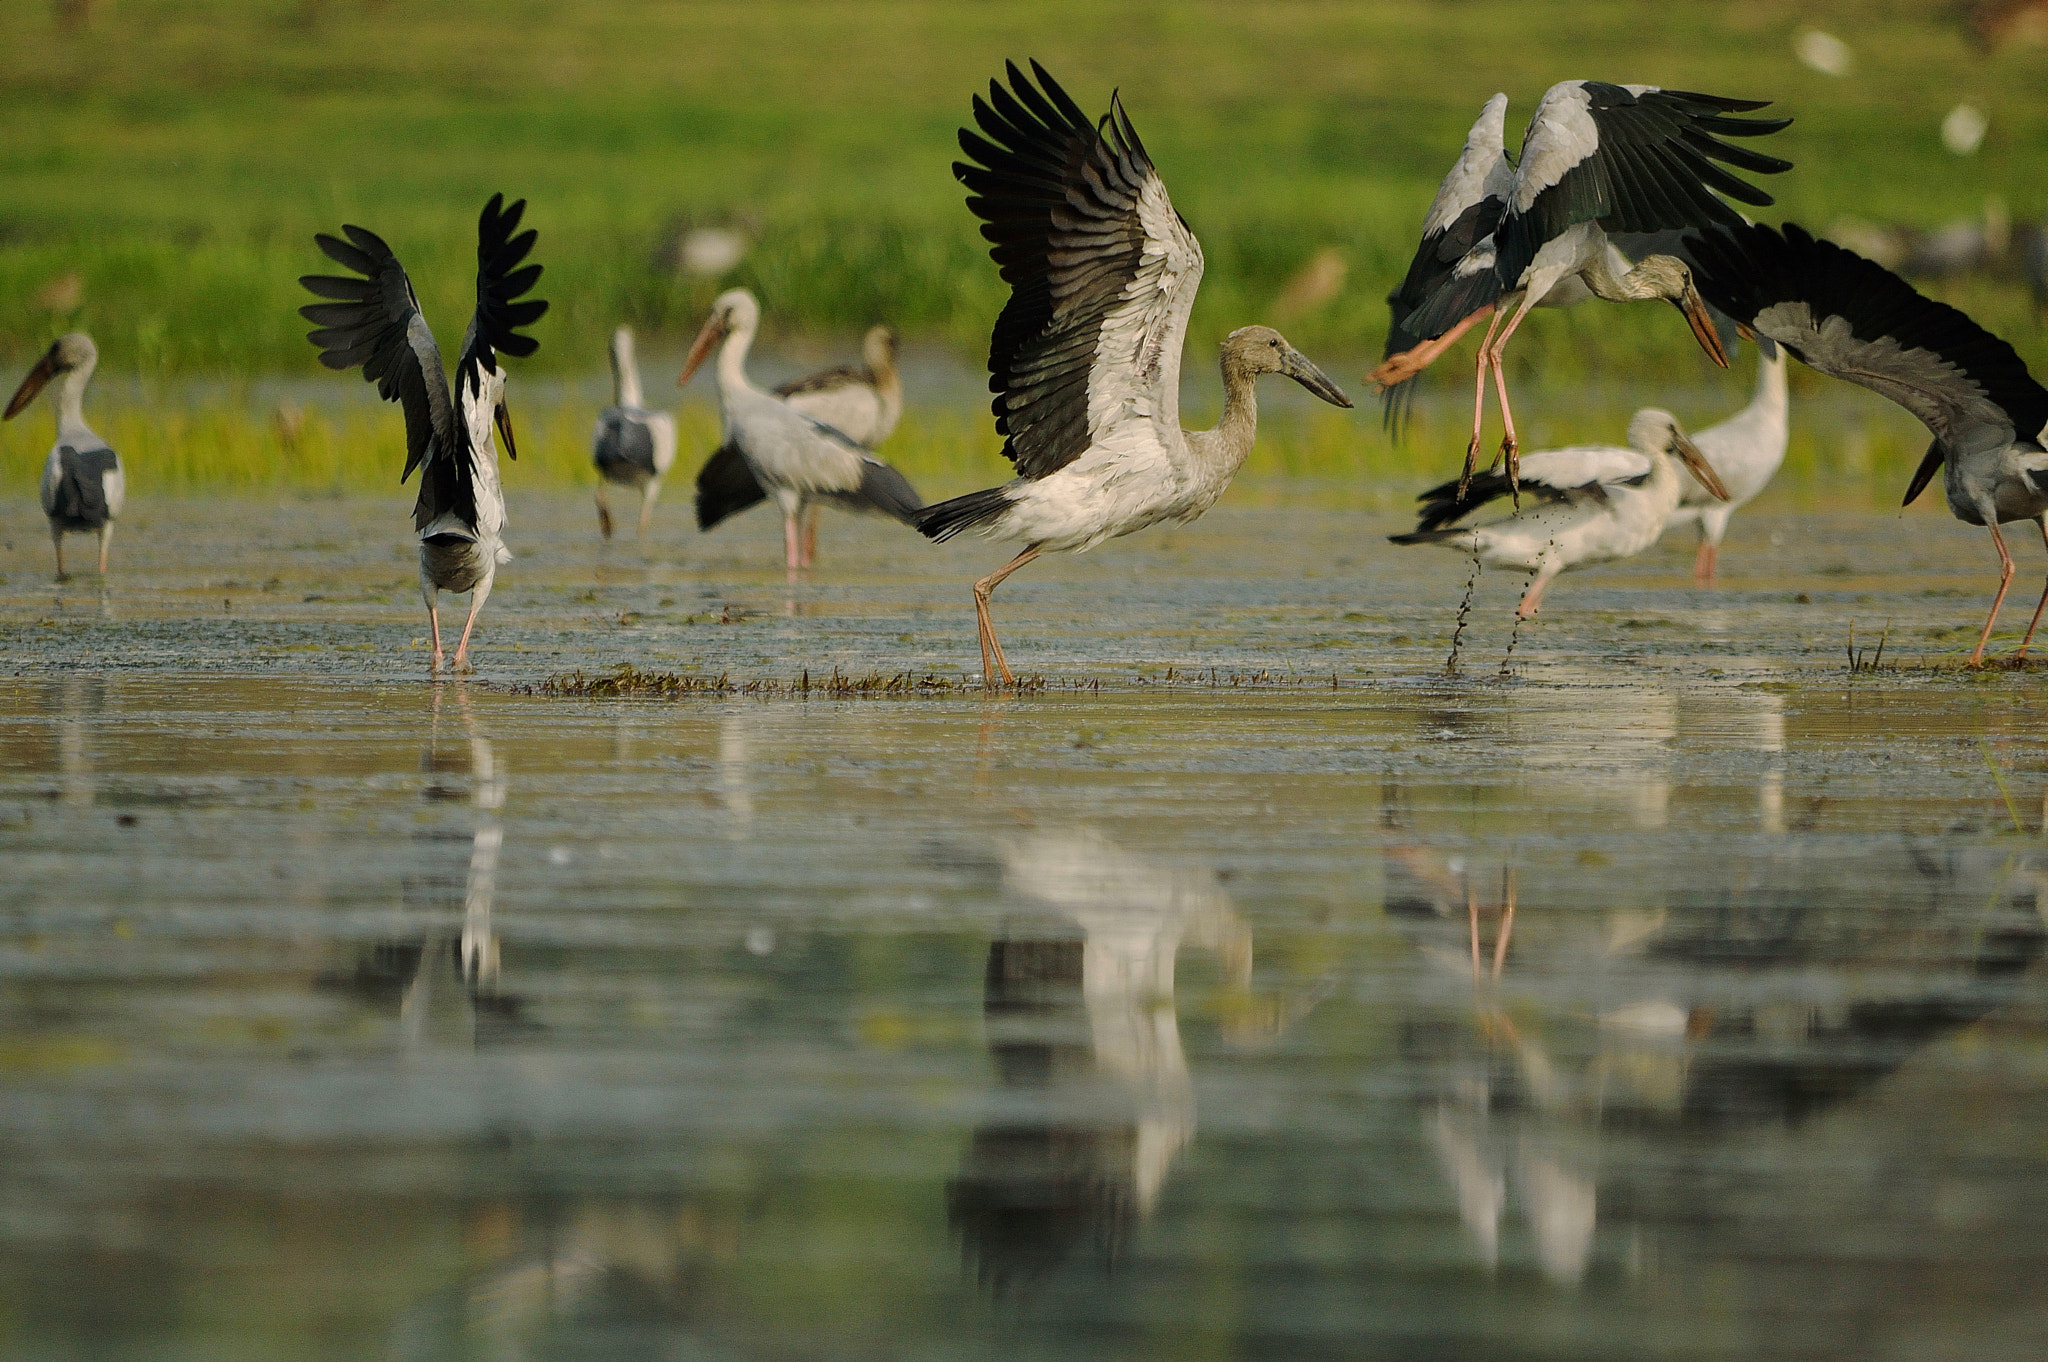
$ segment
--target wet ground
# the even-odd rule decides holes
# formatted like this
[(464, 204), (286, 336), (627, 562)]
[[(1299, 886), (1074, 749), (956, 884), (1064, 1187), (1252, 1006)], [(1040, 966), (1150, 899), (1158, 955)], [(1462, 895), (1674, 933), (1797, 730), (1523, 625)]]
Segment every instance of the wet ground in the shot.
[[(763, 514), (701, 537), (665, 506), (652, 543), (599, 547), (581, 499), (519, 498), (473, 681), (429, 686), (402, 503), (323, 501), (139, 505), (116, 539), (113, 576), (54, 585), (32, 511), (0, 533), (0, 1356), (51, 1358), (2025, 1357), (2048, 1354), (2048, 964), (2048, 734), (2037, 676), (1958, 674), (1994, 581), (1984, 537), (1935, 514), (1738, 515), (1716, 591), (1690, 587), (1690, 542), (1560, 581), (1508, 655), (1515, 582), (1482, 576), (1456, 677), (1442, 669), (1467, 567), (1447, 552), (1384, 545), (1395, 522), (1295, 490), (1248, 487), (1201, 523), (1025, 570), (996, 599), (1012, 662), (1055, 683), (1041, 695), (590, 701), (520, 693), (555, 673), (620, 665), (789, 682), (806, 670), (968, 677), (977, 666), (966, 584), (1004, 555), (972, 541), (934, 549), (892, 526), (827, 517), (819, 569), (792, 584)], [(2024, 625), (2040, 563), (2028, 546), (2010, 624)], [(1850, 673), (1843, 648), (1872, 649), (1889, 624), (1881, 670)]]

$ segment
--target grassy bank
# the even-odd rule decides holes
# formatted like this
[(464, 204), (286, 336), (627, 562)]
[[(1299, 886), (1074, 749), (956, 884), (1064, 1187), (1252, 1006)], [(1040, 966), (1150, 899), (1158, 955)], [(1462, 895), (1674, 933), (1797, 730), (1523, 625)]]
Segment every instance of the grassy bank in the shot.
[[(1520, 120), (1553, 79), (1592, 74), (1772, 97), (1799, 121), (1773, 144), (1799, 167), (1773, 183), (1785, 215), (1823, 226), (1842, 216), (1928, 225), (1979, 212), (1989, 194), (2028, 217), (2048, 201), (2048, 105), (2039, 94), (2040, 48), (1979, 54), (1944, 5), (1861, 3), (1667, 6), (1652, 29), (1629, 0), (1543, 5), (1512, 0), (1105, 4), (1065, 0), (1016, 7), (905, 0), (856, 5), (453, 0), (429, 7), (356, 0), (98, 0), (80, 31), (60, 31), (48, 6), (22, 7), (0, 52), (0, 106), (13, 133), (0, 156), (0, 360), (17, 366), (58, 327), (93, 330), (113, 371), (155, 376), (312, 371), (294, 278), (320, 265), (309, 235), (346, 219), (371, 224), (395, 242), (450, 344), (466, 313), (474, 212), (492, 189), (530, 196), (554, 310), (539, 327), (541, 369), (594, 370), (609, 326), (626, 319), (673, 345), (724, 283), (760, 289), (774, 328), (845, 335), (875, 319), (976, 349), (1003, 295), (948, 169), (968, 98), (1008, 56), (1039, 55), (1093, 108), (1117, 83), (1210, 259), (1193, 339), (1205, 349), (1234, 324), (1276, 320), (1309, 350), (1361, 355), (1380, 344), (1384, 304), (1434, 186), (1483, 98), (1505, 88)], [(1518, 361), (1560, 382), (1686, 363), (1690, 340), (1667, 308), (1606, 308), (1596, 324), (1545, 319), (1518, 338)], [(719, 278), (684, 276), (672, 263), (678, 233), (704, 224), (736, 228), (752, 243), (742, 263)], [(1945, 291), (2040, 360), (2048, 353), (2014, 290), (1982, 282)], [(1797, 65), (1789, 40), (1805, 24), (1832, 28), (1855, 47), (1857, 70), (1840, 80)], [(1957, 159), (1939, 146), (1940, 116), (1963, 97), (1989, 112), (1992, 132), (1979, 155)], [(1278, 300), (1309, 259), (1329, 249), (1348, 267), (1333, 294), (1290, 312)]]

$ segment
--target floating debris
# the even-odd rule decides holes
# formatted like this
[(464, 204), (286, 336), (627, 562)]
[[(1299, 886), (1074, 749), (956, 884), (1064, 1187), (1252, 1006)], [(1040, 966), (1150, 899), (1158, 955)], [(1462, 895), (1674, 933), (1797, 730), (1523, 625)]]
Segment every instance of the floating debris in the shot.
[[(736, 680), (725, 672), (712, 676), (647, 671), (623, 663), (608, 673), (592, 674), (579, 670), (550, 677), (521, 693), (578, 698), (679, 698), (691, 696), (731, 696), (857, 698), (969, 693), (983, 690), (978, 680), (908, 672), (850, 675), (834, 667), (828, 675), (814, 677), (807, 668), (794, 680), (763, 678)], [(1013, 692), (1027, 695), (1052, 688), (1043, 677), (1020, 678)], [(1089, 683), (1073, 683), (1060, 689), (1089, 689)]]

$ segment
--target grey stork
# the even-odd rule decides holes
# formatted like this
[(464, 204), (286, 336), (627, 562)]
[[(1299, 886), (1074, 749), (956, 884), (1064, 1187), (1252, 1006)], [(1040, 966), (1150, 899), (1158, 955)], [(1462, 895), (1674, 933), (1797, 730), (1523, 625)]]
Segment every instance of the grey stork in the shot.
[(1034, 62), (1038, 87), (1009, 63), (1009, 89), (992, 80), (988, 100), (974, 99), (973, 114), (985, 137), (963, 128), (959, 144), (974, 161), (953, 166), (1012, 294), (994, 326), (989, 361), (996, 425), (1017, 475), (1011, 482), (926, 508), (915, 523), (938, 542), (968, 529), (1025, 545), (1015, 558), (974, 585), (985, 685), (1015, 683), (988, 614), (989, 593), (1008, 576), (1046, 551), (1080, 551), (1160, 522), (1190, 522), (1214, 505), (1252, 448), (1256, 430), (1256, 376), (1283, 373), (1328, 403), (1352, 406), (1339, 388), (1274, 330), (1259, 325), (1231, 332), (1221, 347), (1224, 411), (1214, 430), (1185, 432), (1178, 421), (1179, 370), (1188, 319), (1203, 272), (1203, 252), (1113, 93), (1108, 114), (1096, 123)]
[(1717, 573), (1719, 547), (1733, 512), (1760, 493), (1782, 465), (1789, 439), (1787, 361), (1783, 349), (1765, 337), (1758, 337), (1758, 373), (1753, 400), (1736, 415), (1694, 434), (1693, 440), (1719, 476), (1727, 494), (1725, 499), (1715, 497), (1694, 478), (1686, 476), (1678, 507), (1666, 518), (1666, 530), (1686, 523), (1697, 524), (1700, 534), (1694, 573), (1696, 583), (1712, 583)]
[(786, 565), (791, 570), (810, 567), (811, 554), (799, 529), (804, 509), (822, 501), (853, 510), (877, 511), (911, 524), (923, 502), (906, 478), (846, 432), (803, 411), (785, 398), (755, 387), (746, 375), (745, 361), (759, 324), (759, 304), (750, 292), (738, 288), (720, 296), (694, 342), (676, 384), (685, 385), (714, 348), (719, 348), (716, 377), (723, 422), (723, 442), (700, 472), (697, 484), (698, 527), (704, 530), (772, 495), (784, 514)]
[(82, 397), (98, 362), (95, 343), (84, 333), (69, 333), (54, 340), (20, 384), (5, 410), (4, 419), (13, 419), (54, 379), (60, 380), (52, 393), (57, 412), (57, 439), (47, 456), (40, 486), (40, 504), (49, 523), (59, 581), (66, 579), (62, 538), (66, 532), (95, 533), (98, 540), (98, 570), (105, 576), (112, 526), (125, 501), (125, 474), (118, 454), (86, 424), (82, 411)]
[(1507, 474), (1487, 473), (1463, 487), (1455, 479), (1425, 492), (1417, 531), (1389, 537), (1397, 545), (1436, 543), (1495, 565), (1520, 569), (1533, 575), (1516, 611), (1522, 619), (1536, 614), (1548, 583), (1564, 570), (1634, 556), (1657, 542), (1684, 489), (1682, 467), (1717, 497), (1726, 493), (1715, 470), (1669, 412), (1648, 407), (1635, 413), (1628, 431), (1629, 448), (1580, 446), (1535, 452), (1521, 461), (1521, 487), (1535, 495), (1506, 517), (1480, 525), (1452, 526), (1455, 521), (1515, 491)]
[(539, 265), (522, 266), (538, 234), (532, 229), (516, 234), (526, 200), (504, 206), (502, 194), (495, 194), (479, 215), (477, 305), (464, 339), (452, 394), (439, 351), (401, 264), (383, 240), (361, 227), (344, 225), (345, 240), (319, 233), (314, 240), (329, 258), (362, 276), (303, 276), (300, 284), (328, 302), (303, 306), (300, 313), (318, 328), (308, 335), (325, 366), (339, 371), (359, 366), (383, 399), (401, 403), (407, 430), (407, 460), (400, 482), (422, 467), (422, 479), (414, 511), (422, 595), (429, 614), (433, 648), (431, 671), (438, 676), (444, 663), (437, 604), (439, 590), (471, 593), (470, 609), (454, 658), (455, 671), (469, 670), (467, 649), (478, 613), (490, 592), (497, 567), (511, 558), (501, 539), (505, 516), (492, 426), (504, 440), (507, 456), (517, 459), (499, 355), (530, 357), (539, 342), (518, 332), (545, 314), (547, 302), (524, 298), (543, 272)]
[(613, 334), (610, 351), (614, 382), (614, 405), (601, 410), (593, 437), (593, 461), (600, 478), (595, 495), (601, 532), (608, 540), (614, 531), (608, 500), (608, 486), (615, 484), (636, 489), (642, 498), (637, 532), (644, 536), (664, 478), (673, 464), (676, 451), (676, 427), (671, 414), (644, 408), (631, 328), (621, 325)]
[(1721, 137), (1757, 137), (1781, 130), (1790, 119), (1735, 119), (1768, 103), (1635, 85), (1570, 80), (1553, 86), (1538, 105), (1524, 138), (1520, 160), (1502, 187), (1498, 162), (1486, 159), (1491, 129), (1478, 129), (1440, 194), (1429, 222), (1455, 224), (1468, 213), (1483, 221), (1490, 197), (1500, 199), (1496, 229), (1457, 260), (1444, 260), (1450, 234), (1419, 249), (1414, 293), (1428, 295), (1404, 314), (1396, 303), (1398, 343), (1415, 336), (1424, 342), (1386, 360), (1371, 378), (1388, 387), (1419, 372), (1480, 317), (1492, 316), (1477, 355), (1473, 428), (1463, 480), (1469, 482), (1480, 444), (1487, 374), (1491, 373), (1505, 428), (1501, 447), (1513, 488), (1518, 467), (1518, 447), (1500, 353), (1531, 308), (1546, 301), (1566, 303), (1588, 294), (1614, 302), (1663, 297), (1681, 308), (1706, 353), (1724, 368), (1727, 360), (1683, 259), (1653, 253), (1629, 268), (1608, 242), (1608, 232), (1651, 232), (1737, 222), (1741, 219), (1715, 193), (1755, 206), (1769, 206), (1771, 197), (1714, 162), (1761, 174), (1783, 173), (1792, 163), (1731, 145)]
[[(2015, 569), (1999, 525), (2033, 519), (2048, 542), (2048, 396), (2012, 347), (1954, 308), (1924, 297), (1897, 275), (1860, 255), (1787, 223), (1780, 231), (1764, 226), (1724, 227), (1686, 238), (1703, 295), (1751, 331), (1776, 342), (1809, 367), (1870, 389), (1901, 405), (1927, 426), (1934, 438), (1903, 499), (1909, 506), (1938, 472), (1943, 472), (1947, 503), (1958, 520), (1988, 528), (2001, 565), (2001, 583), (1969, 663), (1979, 667)], [(2022, 659), (2048, 602), (2048, 587), (2015, 656)]]

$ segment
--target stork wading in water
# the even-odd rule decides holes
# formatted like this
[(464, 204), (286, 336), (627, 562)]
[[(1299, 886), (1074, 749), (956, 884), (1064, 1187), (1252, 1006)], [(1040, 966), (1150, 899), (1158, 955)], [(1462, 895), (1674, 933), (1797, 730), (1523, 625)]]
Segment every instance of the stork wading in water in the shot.
[(1536, 615), (1550, 580), (1567, 569), (1634, 556), (1655, 543), (1680, 499), (1685, 479), (1679, 464), (1716, 496), (1725, 491), (1715, 471), (1669, 411), (1644, 409), (1636, 413), (1629, 426), (1629, 448), (1582, 446), (1535, 452), (1522, 461), (1521, 487), (1534, 495), (1512, 515), (1478, 525), (1452, 526), (1453, 522), (1513, 493), (1506, 474), (1487, 473), (1462, 488), (1455, 479), (1425, 492), (1417, 531), (1389, 538), (1399, 545), (1435, 543), (1494, 565), (1521, 569), (1533, 575), (1516, 611), (1521, 619)]
[(98, 541), (98, 571), (105, 576), (112, 526), (125, 502), (125, 474), (118, 454), (85, 423), (81, 399), (97, 365), (97, 348), (89, 336), (70, 332), (52, 343), (24, 378), (5, 410), (4, 419), (15, 418), (54, 380), (53, 401), (57, 411), (57, 439), (47, 456), (40, 486), (40, 503), (50, 527), (58, 580), (66, 579), (62, 537), (67, 533), (94, 533)]
[(433, 674), (445, 664), (436, 602), (440, 590), (471, 593), (470, 609), (453, 661), (454, 671), (470, 670), (467, 650), (477, 617), (492, 588), (496, 568), (511, 557), (501, 540), (505, 518), (493, 429), (504, 438), (506, 455), (517, 457), (498, 356), (528, 357), (539, 342), (518, 332), (545, 314), (547, 302), (524, 298), (543, 273), (539, 264), (522, 266), (538, 234), (532, 229), (517, 233), (526, 200), (505, 206), (499, 193), (485, 207), (479, 219), (477, 306), (464, 339), (452, 394), (439, 352), (404, 269), (384, 241), (361, 227), (344, 225), (345, 240), (319, 233), (314, 240), (329, 258), (362, 276), (304, 276), (299, 282), (319, 297), (336, 300), (302, 307), (301, 314), (318, 327), (309, 336), (325, 366), (339, 371), (359, 366), (383, 399), (401, 403), (407, 431), (407, 460), (401, 483), (420, 467), (422, 478), (414, 512), (422, 593), (431, 621)]
[(676, 430), (672, 414), (644, 408), (631, 328), (620, 326), (613, 334), (610, 351), (614, 382), (614, 405), (601, 410), (593, 437), (593, 461), (600, 478), (595, 495), (601, 532), (608, 540), (614, 531), (607, 490), (612, 485), (634, 488), (642, 497), (637, 532), (644, 537), (663, 481), (672, 466), (676, 451)]
[[(1889, 269), (1788, 223), (1781, 230), (1748, 225), (1715, 229), (1686, 239), (1702, 292), (1717, 307), (1817, 371), (1869, 388), (1908, 409), (1935, 437), (1904, 495), (1907, 506), (1942, 472), (1948, 506), (1959, 520), (1988, 528), (2001, 565), (2000, 586), (1969, 663), (1979, 667), (2016, 568), (1999, 525), (2034, 520), (2048, 542), (2048, 390), (2035, 380), (2012, 347), (1954, 308), (1925, 297)], [(2046, 587), (2015, 657), (2023, 658), (2048, 602)]]
[(1782, 465), (1788, 441), (1788, 410), (1787, 359), (1783, 349), (1767, 338), (1758, 337), (1758, 373), (1753, 401), (1736, 415), (1692, 435), (1693, 441), (1719, 476), (1728, 496), (1720, 500), (1687, 473), (1678, 506), (1665, 521), (1667, 530), (1683, 524), (1696, 524), (1701, 534), (1693, 571), (1697, 584), (1713, 583), (1718, 571), (1718, 551), (1733, 512), (1760, 493)]
[(1224, 412), (1214, 430), (1185, 432), (1178, 421), (1179, 368), (1188, 320), (1203, 270), (1202, 247), (1179, 214), (1116, 96), (1102, 121), (1093, 122), (1035, 61), (1036, 85), (1011, 63), (1008, 88), (991, 81), (989, 99), (972, 105), (982, 135), (962, 129), (959, 143), (973, 162), (954, 166), (1012, 295), (993, 329), (989, 362), (996, 427), (1018, 476), (1009, 483), (927, 507), (915, 522), (924, 534), (940, 542), (967, 529), (1025, 544), (1018, 556), (974, 585), (985, 685), (1015, 683), (988, 614), (990, 593), (1006, 577), (1047, 551), (1080, 551), (1158, 523), (1193, 521), (1216, 502), (1250, 451), (1256, 431), (1255, 379), (1262, 373), (1285, 373), (1327, 403), (1352, 406), (1336, 385), (1272, 329), (1257, 325), (1232, 332), (1221, 348)]
[[(1503, 97), (1490, 100), (1426, 220), (1424, 239), (1408, 277), (1391, 301), (1395, 316), (1389, 347), (1416, 342), (1375, 369), (1371, 381), (1389, 387), (1413, 377), (1482, 317), (1491, 317), (1475, 363), (1474, 426), (1462, 481), (1470, 482), (1482, 436), (1486, 378), (1491, 373), (1504, 427), (1502, 445), (1512, 491), (1518, 470), (1518, 444), (1501, 361), (1502, 351), (1530, 309), (1540, 304), (1564, 305), (1589, 295), (1612, 301), (1664, 298), (1681, 308), (1705, 352), (1724, 368), (1727, 360), (1685, 260), (1652, 253), (1630, 268), (1608, 240), (1608, 232), (1645, 233), (1741, 221), (1716, 193), (1756, 206), (1770, 206), (1772, 197), (1722, 167), (1769, 175), (1789, 169), (1791, 164), (1720, 140), (1774, 134), (1791, 120), (1735, 118), (1768, 103), (1641, 86), (1570, 80), (1553, 86), (1539, 103), (1524, 139), (1520, 161), (1506, 170)], [(1467, 234), (1475, 239), (1469, 251), (1452, 258)], [(1491, 215), (1495, 225), (1487, 236), (1476, 235)]]
[(850, 510), (875, 511), (912, 524), (923, 502), (906, 478), (850, 434), (802, 410), (790, 400), (755, 387), (745, 373), (746, 356), (759, 327), (759, 304), (750, 292), (740, 288), (720, 295), (694, 343), (676, 383), (685, 385), (715, 347), (720, 351), (715, 372), (723, 423), (723, 442), (699, 474), (696, 505), (699, 528), (707, 531), (731, 515), (772, 496), (784, 515), (786, 566), (792, 570), (809, 567), (813, 557), (802, 530), (803, 512), (811, 505), (828, 502)]
[[(863, 337), (863, 364), (838, 366), (777, 385), (772, 392), (795, 409), (841, 432), (868, 449), (876, 448), (895, 428), (902, 412), (902, 384), (896, 364), (898, 337), (890, 327), (874, 326)], [(737, 497), (750, 495), (755, 503), (765, 497), (737, 449), (729, 445), (716, 452), (699, 474), (699, 507), (727, 505)], [(811, 505), (804, 516), (800, 557), (807, 563), (814, 555), (819, 509)]]

